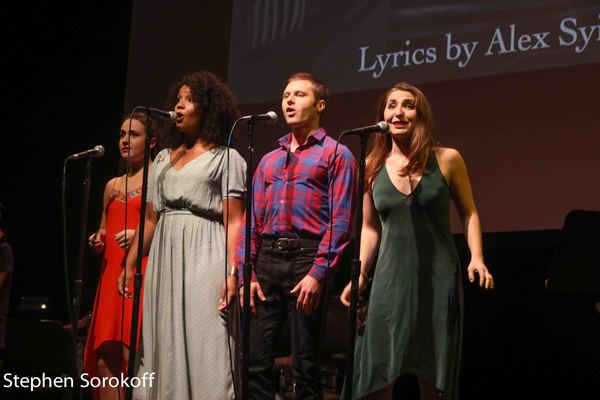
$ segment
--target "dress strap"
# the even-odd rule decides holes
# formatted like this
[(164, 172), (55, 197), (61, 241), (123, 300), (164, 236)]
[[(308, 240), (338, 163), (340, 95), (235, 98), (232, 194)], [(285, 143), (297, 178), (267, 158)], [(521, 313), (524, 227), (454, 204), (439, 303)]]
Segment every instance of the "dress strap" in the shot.
[(429, 173), (433, 173), (436, 169), (440, 170), (435, 150), (432, 150), (429, 154), (428, 159), (426, 163), (426, 169), (427, 169)]
[(116, 184), (120, 177), (115, 177), (113, 180), (113, 184), (111, 190), (111, 192), (114, 192), (116, 185)]

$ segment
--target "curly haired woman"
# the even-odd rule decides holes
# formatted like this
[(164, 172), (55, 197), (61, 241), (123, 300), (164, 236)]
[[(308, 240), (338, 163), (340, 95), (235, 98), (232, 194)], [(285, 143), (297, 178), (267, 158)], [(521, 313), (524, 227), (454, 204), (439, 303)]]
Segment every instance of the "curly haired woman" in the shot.
[[(170, 135), (170, 146), (159, 153), (155, 159), (148, 195), (143, 243), (144, 252), (149, 254), (144, 286), (146, 291), (144, 299), (142, 365), (138, 375), (155, 373), (152, 385), (136, 391), (135, 398), (164, 399), (232, 399), (234, 393), (229, 354), (227, 321), (219, 314), (230, 306), (237, 289), (237, 276), (226, 276), (226, 259), (233, 260), (234, 246), (240, 226), (244, 192), (245, 162), (237, 152), (226, 148), (227, 135), (238, 113), (235, 99), (228, 87), (210, 72), (197, 72), (186, 75), (175, 85), (169, 97), (168, 109), (174, 109), (177, 115), (176, 123)], [(119, 290), (127, 297), (131, 297), (130, 281), (137, 256), (136, 245), (138, 240), (137, 233), (126, 263), (126, 274), (119, 278)]]

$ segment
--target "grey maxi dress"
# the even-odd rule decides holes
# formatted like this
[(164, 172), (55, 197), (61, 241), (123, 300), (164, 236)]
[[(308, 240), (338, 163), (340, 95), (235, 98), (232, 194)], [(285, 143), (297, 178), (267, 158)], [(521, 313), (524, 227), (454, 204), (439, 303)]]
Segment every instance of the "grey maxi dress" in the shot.
[(227, 174), (227, 151), (225, 147), (218, 147), (200, 155), (177, 170), (171, 166), (169, 149), (162, 150), (155, 159), (147, 198), (160, 216), (154, 234), (149, 254), (145, 280), (142, 336), (143, 344), (141, 366), (138, 372), (140, 378), (144, 372), (156, 374), (152, 387), (135, 389), (135, 399), (232, 399), (234, 394), (232, 374), (230, 368), (228, 344), (229, 337), (226, 323), (218, 311), (220, 291), (225, 278), (225, 234), (222, 212), (223, 198), (243, 198), (246, 163), (236, 150), (229, 151), (229, 169)]

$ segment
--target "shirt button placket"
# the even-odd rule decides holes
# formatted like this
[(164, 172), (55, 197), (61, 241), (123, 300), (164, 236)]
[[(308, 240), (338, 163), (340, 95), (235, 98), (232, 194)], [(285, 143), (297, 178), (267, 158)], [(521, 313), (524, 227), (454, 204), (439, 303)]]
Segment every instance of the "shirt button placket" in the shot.
[(288, 228), (285, 226), (286, 216), (286, 211), (285, 202), (287, 192), (288, 178), (288, 169), (287, 167), (283, 169), (282, 177), (283, 179), (282, 192), (278, 195), (280, 195), (280, 202), (279, 200), (280, 205), (279, 210), (280, 208), (280, 217), (279, 221), (280, 231), (284, 231)]

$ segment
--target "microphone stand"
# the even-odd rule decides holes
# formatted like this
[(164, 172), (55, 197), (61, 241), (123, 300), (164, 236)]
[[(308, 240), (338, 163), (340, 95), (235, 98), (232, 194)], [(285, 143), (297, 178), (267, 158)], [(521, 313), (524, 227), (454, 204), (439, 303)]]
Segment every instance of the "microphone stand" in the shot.
[[(87, 225), (87, 219), (91, 177), (91, 158), (87, 158), (85, 170), (85, 175), (83, 183), (83, 195), (80, 225), (80, 235), (78, 249), (78, 258), (76, 272), (73, 282), (72, 312), (71, 317), (71, 336), (73, 352), (73, 370), (76, 375), (78, 368), (77, 339), (78, 322), (81, 305), (83, 278), (83, 271)], [(73, 391), (69, 391), (69, 397), (70, 399)]]
[(242, 327), (243, 331), (242, 341), (243, 345), (242, 350), (242, 376), (241, 395), (244, 400), (248, 399), (249, 346), (250, 336), (250, 301), (251, 269), (250, 259), (251, 247), (251, 228), (253, 204), (253, 187), (252, 176), (253, 154), (254, 150), (253, 145), (253, 134), (254, 122), (251, 118), (248, 122), (248, 145), (246, 161), (247, 165), (246, 177), (247, 187), (247, 195), (245, 211), (246, 218), (245, 233), (245, 249), (243, 279), (244, 284), (243, 303), (243, 323)]
[(355, 229), (355, 245), (353, 251), (353, 257), (351, 261), (351, 292), (350, 305), (348, 313), (348, 335), (346, 360), (345, 381), (346, 383), (344, 397), (347, 400), (352, 398), (355, 342), (358, 294), (358, 287), (361, 265), (360, 255), (361, 235), (361, 231), (363, 216), (363, 197), (365, 174), (365, 164), (366, 144), (369, 132), (360, 134), (359, 182), (359, 195), (357, 201), (357, 213)]
[[(138, 231), (138, 241), (137, 256), (133, 279), (134, 287), (132, 311), (132, 318), (130, 336), (130, 346), (128, 362), (128, 377), (132, 378), (134, 375), (137, 343), (138, 319), (140, 304), (140, 296), (142, 284), (142, 265), (144, 242), (145, 214), (146, 212), (148, 181), (148, 169), (150, 157), (150, 144), (153, 136), (152, 131), (152, 113), (145, 109), (147, 113), (143, 168), (140, 219)], [(126, 399), (131, 400), (133, 393), (133, 385), (128, 385), (126, 389)]]

